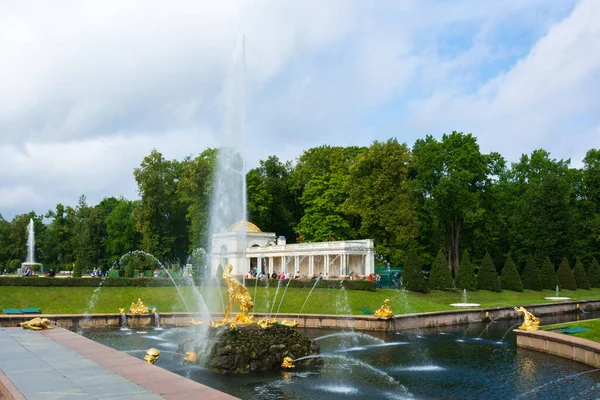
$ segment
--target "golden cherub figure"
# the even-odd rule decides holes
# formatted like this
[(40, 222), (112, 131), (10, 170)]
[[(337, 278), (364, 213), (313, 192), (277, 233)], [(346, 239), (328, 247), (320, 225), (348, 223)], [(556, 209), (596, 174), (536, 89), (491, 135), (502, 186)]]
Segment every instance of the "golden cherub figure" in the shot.
[(52, 329), (51, 325), (50, 327), (51, 322), (49, 319), (36, 317), (29, 321), (22, 322), (20, 325), (23, 329), (41, 330), (44, 329)]
[(375, 317), (382, 318), (389, 318), (393, 317), (393, 313), (390, 308), (389, 305), (390, 300), (389, 299), (385, 299), (382, 306), (374, 313)]
[(290, 369), (294, 368), (293, 361), (290, 357), (285, 357), (282, 362), (281, 367), (285, 369)]
[(159, 350), (154, 348), (149, 348), (151, 349), (148, 349), (144, 358), (144, 360), (148, 363), (153, 364), (158, 360), (160, 356), (160, 352)]
[(517, 329), (522, 330), (538, 330), (541, 320), (528, 311), (524, 307), (514, 307), (515, 311), (524, 313), (524, 321), (522, 325)]
[(143, 301), (142, 301), (139, 297), (136, 305), (136, 303), (132, 303), (130, 307), (130, 312), (133, 314), (148, 314), (149, 312), (148, 307), (144, 305)]
[(198, 358), (198, 356), (196, 352), (186, 352), (184, 358), (184, 362), (189, 363), (196, 363)]

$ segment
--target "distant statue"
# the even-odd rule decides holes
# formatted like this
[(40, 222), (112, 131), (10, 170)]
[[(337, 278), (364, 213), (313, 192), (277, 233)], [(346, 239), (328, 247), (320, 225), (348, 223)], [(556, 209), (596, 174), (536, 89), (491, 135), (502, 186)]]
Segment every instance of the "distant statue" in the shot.
[(335, 239), (330, 235), (327, 237), (327, 241), (331, 242), (332, 241)]
[(301, 231), (298, 238), (298, 242), (301, 243), (305, 242), (304, 241), (304, 237)]
[(375, 317), (382, 318), (389, 318), (393, 317), (393, 313), (390, 308), (389, 305), (390, 300), (389, 299), (385, 299), (382, 306), (374, 313)]
[(521, 312), (524, 314), (524, 321), (522, 325), (517, 329), (524, 330), (538, 330), (541, 320), (528, 311), (523, 307), (514, 307), (514, 311)]
[(130, 313), (133, 314), (148, 314), (149, 312), (148, 307), (144, 305), (143, 301), (142, 300), (138, 298), (137, 304), (135, 303), (131, 303), (130, 309)]
[(224, 320), (220, 321), (226, 324), (234, 302), (237, 302), (240, 309), (240, 314), (235, 318), (234, 322), (238, 324), (249, 324), (253, 323), (253, 317), (249, 315), (254, 305), (251, 297), (247, 289), (240, 283), (237, 280), (231, 273), (233, 267), (231, 264), (227, 264), (224, 270), (222, 277), (223, 283), (228, 287), (228, 305), (226, 310)]

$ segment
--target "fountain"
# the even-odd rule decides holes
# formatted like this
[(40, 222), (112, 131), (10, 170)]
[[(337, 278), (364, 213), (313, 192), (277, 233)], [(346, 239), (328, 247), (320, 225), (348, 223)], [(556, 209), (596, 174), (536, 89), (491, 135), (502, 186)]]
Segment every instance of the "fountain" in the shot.
[(563, 301), (570, 300), (570, 298), (568, 297), (560, 297), (559, 294), (559, 287), (557, 284), (556, 288), (556, 292), (555, 296), (545, 297), (544, 298), (545, 300), (558, 301)]
[(464, 308), (473, 307), (480, 307), (480, 304), (476, 303), (469, 303), (467, 297), (467, 291), (468, 290), (464, 289), (460, 303), (454, 303), (450, 304), (450, 306), (455, 307), (466, 307)]
[(35, 262), (35, 239), (34, 222), (31, 218), (28, 227), (27, 252), (26, 261), (21, 264), (23, 270), (27, 269), (32, 270), (37, 269), (33, 267), (39, 266), (42, 273), (43, 271), (43, 264)]

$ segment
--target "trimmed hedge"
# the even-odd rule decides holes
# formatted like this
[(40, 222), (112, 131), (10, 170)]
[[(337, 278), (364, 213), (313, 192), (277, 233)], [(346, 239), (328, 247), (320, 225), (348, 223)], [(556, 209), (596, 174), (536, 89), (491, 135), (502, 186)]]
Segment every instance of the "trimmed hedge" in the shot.
[(477, 279), (474, 272), (474, 267), (470, 259), (468, 251), (465, 251), (461, 260), (458, 272), (456, 278), (455, 283), (457, 289), (466, 289), (470, 291), (477, 290)]
[(559, 288), (562, 290), (565, 289), (574, 290), (578, 289), (569, 263), (566, 257), (563, 257), (558, 269), (557, 276), (559, 284)]
[(578, 289), (590, 289), (590, 284), (583, 264), (579, 258), (577, 258), (573, 272), (577, 288)]
[(501, 272), (501, 286), (503, 290), (510, 290), (519, 292), (523, 292), (523, 284), (519, 275), (518, 270), (514, 262), (510, 253), (509, 253), (504, 266)]
[(405, 289), (412, 291), (425, 293), (428, 292), (427, 281), (424, 276), (421, 269), (418, 256), (415, 250), (411, 250), (409, 254), (406, 266), (402, 272), (402, 278)]
[(430, 271), (428, 282), (428, 286), (430, 289), (445, 290), (452, 289), (453, 285), (452, 276), (448, 264), (447, 259), (444, 254), (442, 250), (440, 249), (435, 259)]
[(487, 290), (497, 292), (501, 292), (501, 283), (499, 278), (493, 261), (488, 253), (486, 253), (482, 262), (481, 267), (477, 276), (478, 280), (478, 290)]
[(591, 264), (588, 268), (587, 274), (589, 281), (591, 287), (596, 288), (600, 288), (600, 267), (596, 259), (597, 258), (592, 258)]
[[(339, 289), (342, 287), (348, 290), (355, 290), (376, 291), (376, 281), (360, 280), (330, 280), (320, 279), (317, 284), (315, 280), (297, 279), (289, 279), (280, 282), (281, 287), (304, 288), (312, 288), (314, 285), (316, 288), (327, 289)], [(245, 285), (249, 290), (257, 285), (261, 287), (267, 286), (267, 280), (270, 287), (277, 287), (279, 280), (277, 279), (258, 279), (258, 284), (256, 278), (245, 279)]]
[(555, 270), (554, 265), (547, 256), (544, 261), (540, 270), (540, 278), (542, 289), (555, 290), (558, 285), (558, 281)]
[[(107, 287), (166, 287), (173, 286), (171, 279), (163, 278), (107, 278), (103, 279), (97, 278), (57, 278), (35, 277), (3, 277), (0, 277), (0, 286), (21, 286), (44, 287), (98, 287), (104, 279), (102, 286)], [(178, 286), (190, 286), (192, 282), (188, 279), (174, 280)], [(200, 285), (201, 279), (195, 279), (195, 284)]]
[(535, 260), (533, 256), (530, 255), (521, 276), (521, 279), (524, 289), (534, 290), (537, 291), (541, 291), (542, 287), (540, 279), (540, 272)]

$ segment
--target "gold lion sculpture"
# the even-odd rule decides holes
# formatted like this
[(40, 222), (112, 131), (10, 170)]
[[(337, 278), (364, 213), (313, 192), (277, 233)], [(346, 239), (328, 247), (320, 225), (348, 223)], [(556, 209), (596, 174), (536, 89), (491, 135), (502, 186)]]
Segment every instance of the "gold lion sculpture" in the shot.
[(382, 306), (376, 311), (375, 310), (374, 316), (378, 318), (389, 318), (393, 317), (393, 313), (390, 308), (389, 305), (390, 300), (389, 299), (385, 299)]
[(228, 323), (231, 310), (234, 303), (237, 302), (240, 309), (240, 313), (236, 317), (233, 322), (235, 324), (251, 324), (254, 322), (254, 318), (249, 314), (254, 305), (251, 297), (248, 291), (231, 273), (233, 268), (231, 264), (227, 264), (224, 269), (222, 277), (223, 283), (227, 286), (228, 300), (228, 305), (226, 309), (224, 319), (215, 323), (211, 323), (211, 326), (219, 326)]
[(514, 307), (514, 311), (521, 312), (524, 314), (524, 321), (522, 325), (517, 329), (522, 330), (538, 330), (541, 320), (528, 311), (523, 307)]
[(28, 321), (23, 322), (19, 325), (24, 329), (38, 330), (47, 329), (52, 329), (51, 325), (50, 327), (51, 321), (46, 318), (42, 318), (36, 317)]

